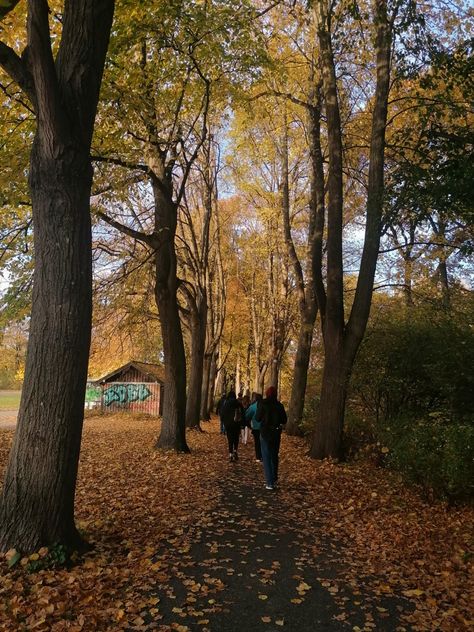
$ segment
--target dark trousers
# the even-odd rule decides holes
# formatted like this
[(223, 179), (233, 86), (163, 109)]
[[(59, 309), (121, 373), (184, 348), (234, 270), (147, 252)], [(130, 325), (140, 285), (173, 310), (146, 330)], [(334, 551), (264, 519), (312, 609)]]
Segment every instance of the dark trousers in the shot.
[(266, 484), (273, 487), (278, 480), (279, 451), (281, 438), (281, 434), (277, 433), (275, 437), (268, 437), (260, 436), (261, 447)]
[(237, 451), (239, 443), (240, 433), (240, 429), (241, 431), (240, 425), (232, 425), (226, 427), (226, 435), (228, 440), (229, 452), (230, 454)]
[(260, 461), (262, 460), (262, 455), (260, 437), (260, 430), (258, 430), (252, 429), (252, 434), (254, 438), (255, 454), (256, 459)]

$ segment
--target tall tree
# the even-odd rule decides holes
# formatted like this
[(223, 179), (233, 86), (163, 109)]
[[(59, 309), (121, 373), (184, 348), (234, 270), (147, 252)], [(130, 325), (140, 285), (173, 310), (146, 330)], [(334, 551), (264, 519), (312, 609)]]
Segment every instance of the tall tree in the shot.
[(344, 155), (340, 100), (337, 73), (335, 31), (337, 24), (336, 8), (323, 0), (315, 0), (313, 8), (321, 60), (322, 92), (326, 118), (328, 144), (327, 241), (327, 289), (319, 287), (318, 300), (322, 315), (325, 358), (322, 382), (319, 416), (314, 431), (310, 453), (314, 458), (341, 457), (343, 424), (348, 383), (355, 356), (364, 333), (369, 315), (380, 240), (384, 185), (384, 153), (389, 91), (393, 25), (396, 14), (387, 15), (387, 0), (375, 0), (373, 5), (374, 61), (376, 72), (370, 140), (367, 191), (365, 237), (356, 290), (350, 316), (346, 325), (344, 313), (343, 258), (344, 164)]
[(181, 260), (180, 281), (179, 289), (184, 295), (187, 307), (185, 311), (190, 341), (189, 381), (188, 385), (186, 411), (186, 427), (191, 428), (199, 428), (204, 370), (204, 362), (208, 316), (208, 283), (210, 256), (210, 233), (214, 207), (215, 171), (212, 164), (212, 135), (208, 135), (203, 152), (202, 166), (197, 162), (197, 179), (191, 185), (183, 202), (181, 218), (178, 227), (181, 247), (177, 254)]
[(0, 42), (0, 65), (25, 92), (35, 112), (36, 128), (31, 155), (29, 180), (34, 227), (35, 268), (29, 344), (18, 424), (6, 474), (0, 509), (0, 550), (16, 547), (26, 552), (57, 541), (72, 547), (79, 547), (83, 541), (74, 524), (74, 496), (81, 439), (90, 337), (92, 299), (90, 195), (92, 180), (90, 148), (104, 64), (112, 22), (114, 0), (82, 0), (64, 2), (61, 37), (55, 59), (50, 31), (48, 2), (44, 0), (28, 0), (27, 45), (21, 57), (4, 42)]
[[(162, 428), (157, 447), (188, 451), (185, 438), (186, 396), (186, 360), (177, 295), (180, 282), (177, 274), (178, 266), (175, 243), (179, 214), (184, 204), (188, 182), (206, 140), (211, 99), (215, 99), (219, 109), (225, 109), (228, 99), (228, 82), (244, 78), (251, 60), (248, 37), (243, 35), (242, 24), (249, 26), (254, 12), (247, 2), (236, 8), (220, 2), (192, 4), (158, 2), (151, 9), (142, 7), (138, 10), (142, 19), (136, 28), (140, 43), (132, 52), (137, 61), (137, 67), (130, 67), (130, 28), (127, 17), (120, 26), (114, 68), (111, 68), (113, 89), (110, 106), (121, 118), (113, 129), (105, 129), (105, 136), (97, 142), (97, 160), (116, 169), (131, 169), (137, 180), (146, 181), (152, 212), (138, 218), (136, 214), (126, 219), (127, 224), (111, 216), (112, 211), (103, 207), (100, 216), (111, 225), (147, 245), (155, 260), (155, 294), (162, 330), (165, 372), (165, 391)], [(195, 321), (206, 320), (204, 310), (206, 302), (204, 297)], [(229, 28), (234, 34), (229, 47)], [(217, 95), (217, 84), (222, 92)]]

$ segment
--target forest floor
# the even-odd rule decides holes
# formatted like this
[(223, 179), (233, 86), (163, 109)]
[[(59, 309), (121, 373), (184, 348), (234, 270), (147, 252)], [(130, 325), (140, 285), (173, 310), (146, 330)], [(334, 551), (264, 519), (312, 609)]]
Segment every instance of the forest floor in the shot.
[[(252, 443), (241, 447), (238, 463), (228, 463), (224, 438), (220, 435), (217, 422), (203, 424), (205, 432), (189, 433), (190, 456), (158, 452), (152, 448), (160, 426), (156, 420), (115, 416), (86, 420), (76, 498), (78, 527), (95, 547), (69, 568), (38, 569), (49, 554), (45, 549), (7, 568), (10, 555), (0, 558), (0, 631), (34, 630), (39, 632), (136, 630), (236, 632), (403, 631), (462, 631), (473, 627), (472, 558), (473, 510), (429, 503), (389, 472), (366, 463), (340, 465), (308, 459), (304, 440), (283, 436), (279, 491), (265, 491), (262, 466), (255, 462)], [(0, 430), (0, 469), (4, 468), (13, 432)]]

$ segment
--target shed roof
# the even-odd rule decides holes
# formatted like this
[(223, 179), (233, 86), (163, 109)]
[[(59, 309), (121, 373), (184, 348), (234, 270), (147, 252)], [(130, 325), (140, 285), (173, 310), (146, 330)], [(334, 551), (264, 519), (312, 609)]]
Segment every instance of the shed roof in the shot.
[(148, 376), (159, 382), (164, 383), (164, 370), (161, 365), (157, 364), (135, 361), (131, 361), (126, 364), (121, 366), (97, 380), (97, 382), (102, 383), (108, 381), (113, 377), (130, 369), (133, 368)]

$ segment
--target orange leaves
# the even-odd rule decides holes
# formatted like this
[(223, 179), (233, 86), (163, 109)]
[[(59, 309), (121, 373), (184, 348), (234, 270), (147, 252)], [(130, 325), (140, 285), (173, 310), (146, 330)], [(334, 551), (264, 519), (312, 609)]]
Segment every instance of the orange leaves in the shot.
[(312, 587), (305, 582), (300, 582), (300, 583), (297, 587), (297, 589), (298, 593), (303, 594), (305, 594), (308, 590), (312, 589), (310, 588)]
[[(472, 509), (429, 505), (386, 473), (363, 464), (339, 466), (333, 463), (317, 463), (305, 457), (303, 442), (284, 436), (281, 455), (281, 489), (270, 498), (262, 493), (262, 472), (253, 468), (252, 445), (242, 449), (239, 470), (229, 475), (222, 438), (217, 433), (217, 423), (211, 433), (191, 433), (192, 455), (185, 456), (153, 451), (157, 421), (114, 418), (89, 419), (86, 424), (77, 495), (78, 526), (96, 546), (71, 568), (30, 570), (47, 558), (48, 550), (43, 548), (25, 559), (13, 549), (0, 558), (0, 630), (30, 629), (39, 632), (121, 632), (221, 630), (218, 616), (253, 617), (250, 629), (285, 629), (309, 613), (329, 611), (335, 627), (369, 632), (390, 616), (395, 622), (393, 629), (434, 630), (458, 632), (468, 629), (472, 618), (472, 601), (468, 590), (472, 561), (468, 548)], [(252, 605), (244, 613), (240, 602), (244, 590), (250, 592)], [(235, 498), (229, 505), (221, 490), (235, 490)], [(6, 433), (0, 433), (0, 454), (5, 443)], [(8, 563), (17, 556), (16, 563), (8, 570)]]

